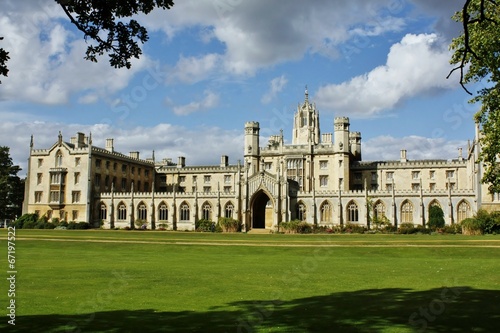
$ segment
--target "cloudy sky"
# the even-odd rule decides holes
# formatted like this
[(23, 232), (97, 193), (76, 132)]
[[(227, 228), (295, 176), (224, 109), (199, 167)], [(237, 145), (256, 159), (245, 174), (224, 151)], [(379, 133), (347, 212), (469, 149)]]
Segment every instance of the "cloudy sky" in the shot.
[(133, 61), (131, 70), (111, 68), (105, 56), (94, 64), (83, 59), (87, 45), (81, 33), (72, 26), (54, 0), (2, 0), (0, 11), (0, 35), (5, 37), (0, 46), (10, 52), (9, 78), (0, 78), (0, 145), (9, 146), (15, 163), (25, 167), (29, 152), (30, 135), (34, 136), (35, 148), (48, 148), (56, 141), (59, 130), (67, 141), (77, 132), (92, 133), (94, 145), (103, 146), (106, 138), (115, 138), (115, 149), (124, 153), (140, 151), (143, 158), (150, 157), (154, 149), (156, 158), (186, 156), (188, 164), (219, 164), (219, 155), (228, 154), (232, 164), (243, 157), (243, 129), (245, 121), (259, 121), (263, 137), (284, 132), (286, 141), (291, 142), (292, 119), (298, 103), (303, 101), (305, 86), (320, 112), (322, 133), (333, 132), (333, 117), (350, 116), (351, 130), (362, 132), (364, 160), (398, 159), (400, 149), (408, 149), (408, 159), (457, 157), (457, 147), (464, 147), (474, 134), (472, 116), (478, 107), (467, 103), (468, 95), (460, 88), (458, 75), (445, 79), (450, 70), (448, 44), (461, 30), (450, 18), (463, 2), (454, 0), (321, 0), (305, 2), (297, 0), (254, 1), (232, 0), (178, 0), (170, 11), (159, 10), (137, 18), (149, 31), (150, 39), (143, 47), (143, 57)]

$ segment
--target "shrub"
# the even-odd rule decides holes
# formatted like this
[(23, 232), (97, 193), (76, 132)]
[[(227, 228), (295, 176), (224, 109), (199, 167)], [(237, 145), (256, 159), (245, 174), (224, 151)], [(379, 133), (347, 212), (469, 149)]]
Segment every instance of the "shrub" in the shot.
[(90, 224), (86, 222), (78, 222), (76, 228), (77, 229), (90, 229)]
[(372, 221), (372, 224), (376, 227), (374, 228), (378, 229), (381, 227), (389, 226), (390, 224), (390, 222), (388, 218), (384, 215), (380, 216), (375, 216)]
[(77, 222), (73, 221), (72, 221), (68, 223), (67, 228), (68, 229), (72, 230), (77, 229)]
[(457, 223), (450, 225), (446, 225), (442, 228), (440, 229), (443, 233), (448, 234), (460, 234), (461, 232), (461, 228), (460, 224), (455, 224)]
[(12, 226), (13, 226), (17, 229), (23, 229), (25, 224), (28, 223), (35, 225), (39, 217), (36, 213), (32, 213), (30, 214), (25, 214), (20, 217), (14, 222)]
[(134, 223), (137, 228), (139, 229), (143, 229), (143, 230), (147, 228), (147, 224), (148, 224), (146, 220), (138, 219), (134, 221)]
[(436, 206), (431, 206), (429, 209), (429, 220), (427, 224), (427, 225), (430, 229), (434, 230), (438, 228), (443, 228), (445, 225), (444, 215), (443, 211), (440, 206), (434, 205)]
[(222, 229), (223, 232), (237, 232), (241, 231), (241, 222), (232, 218), (226, 218), (220, 217), (222, 218), (219, 218), (218, 224)]
[(343, 231), (346, 233), (356, 233), (363, 234), (366, 230), (364, 226), (357, 224), (351, 223), (347, 223), (349, 224), (346, 224)]
[(300, 234), (311, 233), (313, 230), (313, 226), (310, 224), (304, 221), (296, 220), (291, 220), (293, 221), (285, 222), (281, 222), (280, 225), (280, 230), (285, 233), (302, 233)]
[(215, 228), (215, 223), (211, 221), (205, 219), (201, 219), (195, 222), (195, 230), (201, 232), (212, 232)]
[(52, 218), (51, 222), (54, 226), (58, 226), (60, 223), (61, 222), (59, 218)]
[(483, 221), (479, 219), (473, 218), (465, 218), (461, 223), (462, 230), (462, 234), (467, 235), (480, 235), (484, 234), (484, 231), (482, 223)]
[(398, 233), (403, 234), (411, 234), (417, 232), (413, 223), (409, 222), (407, 223), (402, 223), (400, 224), (398, 229)]

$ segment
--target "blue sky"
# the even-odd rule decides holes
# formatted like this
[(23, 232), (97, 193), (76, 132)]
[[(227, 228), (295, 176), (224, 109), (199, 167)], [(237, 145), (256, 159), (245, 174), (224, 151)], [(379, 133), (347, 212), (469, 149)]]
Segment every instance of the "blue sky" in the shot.
[(333, 132), (333, 117), (350, 116), (351, 130), (362, 132), (363, 156), (365, 160), (398, 159), (400, 149), (407, 149), (409, 159), (457, 157), (457, 147), (465, 147), (474, 134), (473, 115), (478, 107), (467, 103), (469, 97), (458, 84), (458, 74), (448, 79), (451, 38), (459, 34), (461, 26), (450, 19), (451, 15), (460, 8), (462, 1), (446, 0), (301, 1), (297, 0), (255, 1), (231, 0), (179, 0), (170, 11), (157, 10), (149, 15), (136, 17), (149, 31), (150, 39), (143, 47), (143, 57), (133, 61), (131, 70), (111, 68), (105, 56), (96, 64), (83, 60), (86, 44), (81, 33), (76, 31), (53, 0), (2, 0), (0, 31), (5, 38), (0, 45), (10, 52), (9, 77), (3, 78), (0, 87), (0, 145), (9, 146), (15, 163), (25, 167), (29, 151), (30, 135), (34, 136), (36, 148), (48, 148), (55, 142), (60, 130), (67, 141), (77, 132), (92, 133), (94, 145), (103, 146), (106, 138), (115, 138), (115, 149), (121, 152), (140, 151), (143, 158), (150, 157), (153, 150), (157, 159), (186, 156), (188, 165), (218, 164), (220, 155), (228, 154), (231, 164), (242, 158), (244, 122), (259, 120), (262, 134), (261, 145), (266, 145), (266, 137), (284, 130), (285, 139), (290, 142), (293, 115), (307, 85), (310, 99), (320, 111), (321, 132)]

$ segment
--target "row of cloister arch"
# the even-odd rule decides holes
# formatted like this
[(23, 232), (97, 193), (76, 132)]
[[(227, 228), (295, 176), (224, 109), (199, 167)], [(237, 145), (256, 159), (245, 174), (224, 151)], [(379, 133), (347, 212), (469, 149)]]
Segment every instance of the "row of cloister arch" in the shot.
[[(407, 199), (400, 204), (397, 217), (398, 223), (419, 223), (419, 206), (414, 205), (411, 201)], [(351, 200), (343, 207), (343, 220), (348, 223), (357, 223), (362, 222), (361, 206), (357, 200)], [(325, 200), (319, 205), (318, 216), (318, 222), (321, 224), (331, 224), (337, 222), (334, 216), (334, 205), (329, 200)], [(314, 211), (313, 207), (307, 205), (303, 200), (299, 200), (295, 207), (295, 216), (298, 220), (310, 222), (313, 218)], [(471, 204), (467, 200), (463, 199), (457, 203), (456, 209), (453, 213), (455, 217), (453, 222), (458, 223), (464, 219), (472, 216)], [(384, 216), (390, 218), (392, 214), (386, 205), (382, 200), (377, 200), (373, 203), (372, 210), (370, 213), (372, 217), (380, 217)], [(437, 206), (443, 208), (438, 200), (433, 200), (428, 204), (427, 211), (433, 206)]]
[[(111, 221), (112, 217), (115, 222), (127, 222), (131, 220), (142, 220), (150, 222), (154, 219), (157, 222), (171, 222), (174, 215), (172, 211), (173, 207), (168, 205), (165, 201), (160, 202), (155, 208), (152, 204), (149, 208), (145, 201), (141, 201), (134, 207), (130, 207), (123, 201), (119, 201), (113, 209), (107, 204), (101, 201), (98, 206), (98, 215), (100, 220), (105, 221)], [(180, 222), (191, 222), (194, 215), (194, 208), (188, 201), (184, 201), (179, 204), (175, 215)], [(213, 221), (216, 217), (216, 212), (212, 203), (206, 201), (201, 204), (198, 218)], [(235, 206), (232, 201), (228, 201), (223, 207), (221, 216), (228, 218), (235, 218)], [(114, 216), (111, 216), (113, 211), (115, 211)], [(150, 214), (154, 211), (154, 215)]]

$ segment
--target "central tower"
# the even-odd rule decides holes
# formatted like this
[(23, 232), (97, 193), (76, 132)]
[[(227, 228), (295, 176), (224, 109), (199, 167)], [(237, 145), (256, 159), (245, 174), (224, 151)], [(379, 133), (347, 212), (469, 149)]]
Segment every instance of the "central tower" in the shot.
[(292, 141), (292, 145), (319, 144), (320, 140), (320, 135), (319, 114), (316, 108), (315, 104), (310, 104), (308, 97), (308, 91), (306, 86), (305, 93), (305, 99), (303, 103), (298, 105), (297, 110), (294, 117), (294, 123)]

